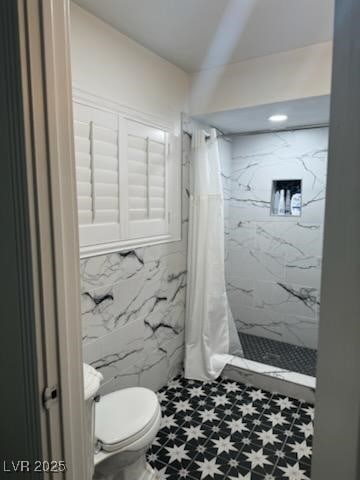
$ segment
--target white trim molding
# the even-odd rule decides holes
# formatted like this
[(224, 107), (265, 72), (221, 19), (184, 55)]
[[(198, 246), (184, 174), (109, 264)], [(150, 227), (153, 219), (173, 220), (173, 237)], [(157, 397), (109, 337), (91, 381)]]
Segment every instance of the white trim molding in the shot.
[(75, 181), (71, 75), (70, 65), (69, 0), (18, 0), (20, 28), (22, 89), (24, 106), (27, 171), (29, 194), (28, 199), (31, 216), (31, 231), (33, 278), (35, 294), (37, 353), (39, 384), (39, 399), (42, 404), (46, 387), (52, 387), (58, 392), (53, 401), (43, 405), (41, 417), (43, 460), (66, 462), (66, 471), (53, 474), (57, 479), (74, 480), (88, 480), (85, 432), (83, 371), (82, 364), (82, 347), (78, 227)]
[(167, 131), (173, 131), (175, 127), (174, 123), (167, 120), (159, 116), (154, 115), (150, 113), (147, 113), (119, 103), (115, 101), (98, 95), (85, 90), (73, 83), (72, 91), (73, 89), (73, 98), (87, 105), (95, 107), (101, 107), (110, 111), (115, 111), (129, 119), (135, 121), (142, 122)]

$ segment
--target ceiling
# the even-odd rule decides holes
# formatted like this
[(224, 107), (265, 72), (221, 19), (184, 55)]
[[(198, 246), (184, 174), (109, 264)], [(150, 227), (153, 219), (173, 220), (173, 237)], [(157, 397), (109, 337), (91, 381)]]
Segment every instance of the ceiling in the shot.
[(272, 54), (330, 40), (332, 36), (332, 29), (334, 0), (100, 0), (74, 0), (81, 6), (139, 43), (188, 72), (194, 72), (204, 69), (241, 61), (251, 58)]
[[(330, 96), (321, 96), (264, 105), (253, 107), (230, 110), (203, 115), (194, 116), (194, 118), (206, 124), (216, 127), (226, 134), (274, 130), (313, 125), (328, 124), (329, 120)], [(285, 114), (289, 117), (285, 122), (277, 123), (273, 123), (268, 120), (268, 117), (275, 114)]]

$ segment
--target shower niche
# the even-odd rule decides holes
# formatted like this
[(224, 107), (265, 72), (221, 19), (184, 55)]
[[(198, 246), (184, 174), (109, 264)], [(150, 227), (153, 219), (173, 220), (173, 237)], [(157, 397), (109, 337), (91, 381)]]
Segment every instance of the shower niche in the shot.
[(278, 216), (298, 217), (301, 216), (302, 208), (302, 180), (298, 179), (292, 180), (273, 180), (272, 184), (271, 205), (271, 215)]

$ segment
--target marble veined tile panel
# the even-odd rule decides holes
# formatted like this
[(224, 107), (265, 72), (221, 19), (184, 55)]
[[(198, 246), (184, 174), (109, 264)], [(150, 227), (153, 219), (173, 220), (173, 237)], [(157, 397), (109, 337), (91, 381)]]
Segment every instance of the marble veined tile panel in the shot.
[(255, 307), (272, 310), (275, 312), (313, 318), (317, 318), (320, 303), (319, 292), (316, 288), (303, 286), (281, 282), (274, 283), (272, 282), (257, 281), (255, 288)]

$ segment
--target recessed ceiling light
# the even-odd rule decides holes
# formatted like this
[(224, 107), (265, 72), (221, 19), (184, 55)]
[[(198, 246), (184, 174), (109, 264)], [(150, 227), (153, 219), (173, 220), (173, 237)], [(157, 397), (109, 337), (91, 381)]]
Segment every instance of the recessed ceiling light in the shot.
[(269, 117), (269, 120), (272, 122), (282, 122), (287, 120), (288, 118), (288, 116), (284, 114), (277, 114)]

